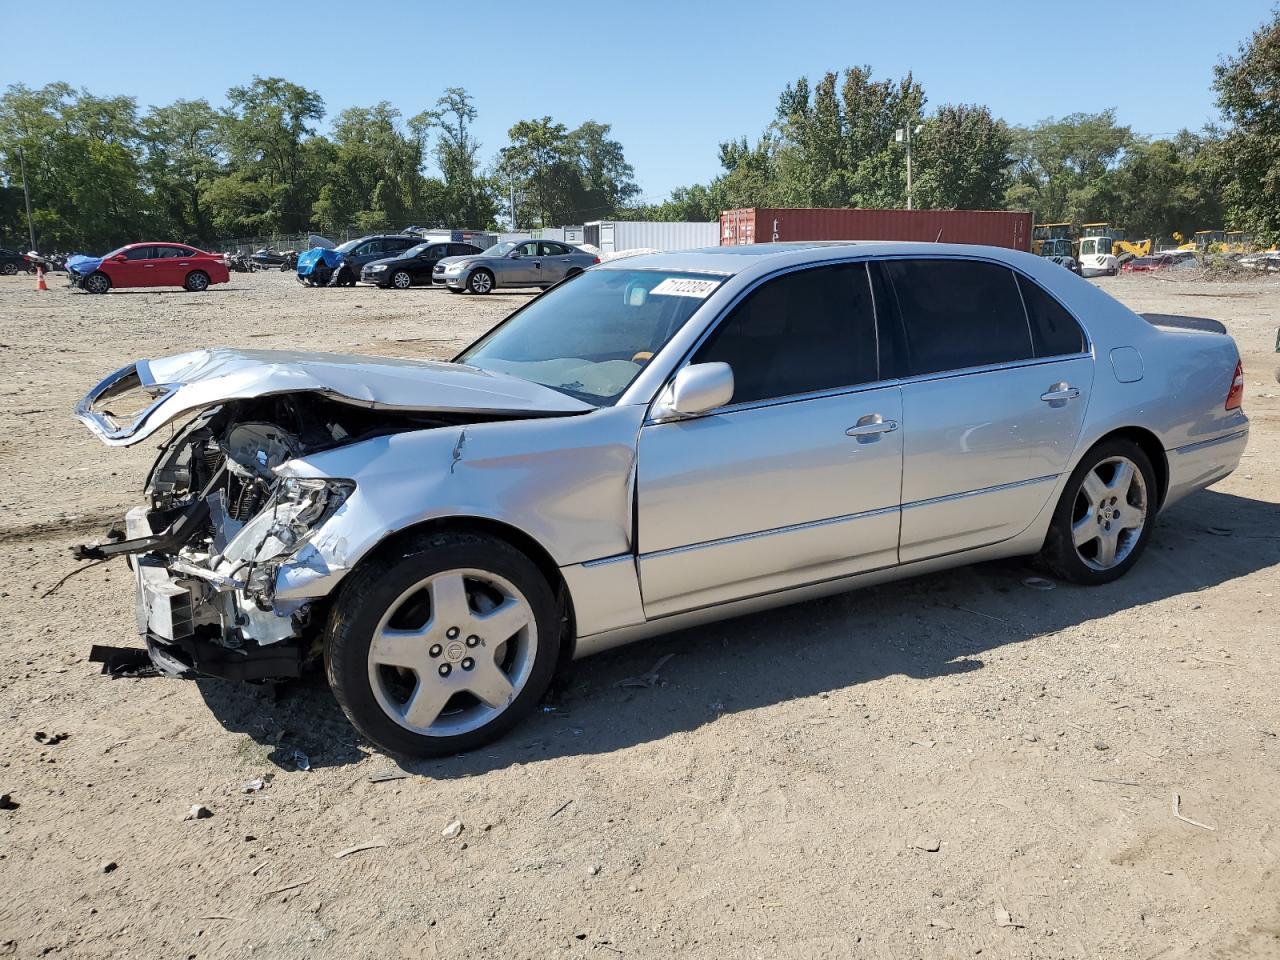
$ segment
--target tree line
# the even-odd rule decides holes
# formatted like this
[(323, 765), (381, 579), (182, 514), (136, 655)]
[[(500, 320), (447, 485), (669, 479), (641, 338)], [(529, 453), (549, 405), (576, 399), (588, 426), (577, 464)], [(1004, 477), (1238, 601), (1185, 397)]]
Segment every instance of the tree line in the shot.
[(250, 83), (227, 90), (225, 107), (215, 108), (206, 100), (181, 100), (140, 112), (133, 97), (101, 97), (59, 82), (36, 89), (14, 84), (0, 98), (0, 243), (25, 247), (29, 242), (21, 175), (25, 171), (37, 241), (45, 250), (100, 250), (143, 237), (174, 238), (208, 246), (230, 239), (329, 231), (399, 229), (407, 225), (492, 227), (514, 198), (519, 224), (579, 223), (609, 217), (638, 193), (634, 174), (608, 124), (588, 121), (571, 130), (547, 117), (516, 122), (493, 164), (483, 165), (474, 131), (476, 109), (466, 89), (448, 87), (433, 108), (406, 119), (390, 102), (346, 109), (334, 116), (328, 135), (317, 131), (327, 112), (321, 94), (277, 77), (254, 77)]
[(1214, 90), (1225, 124), (1151, 139), (1118, 122), (1114, 109), (1049, 118), (1030, 126), (1009, 125), (981, 104), (944, 104), (927, 112), (925, 91), (910, 73), (900, 80), (877, 79), (866, 65), (827, 73), (812, 85), (804, 77), (781, 91), (774, 120), (754, 141), (743, 137), (720, 144), (721, 173), (709, 182), (676, 189), (668, 200), (637, 212), (651, 219), (705, 220), (734, 207), (901, 207), (906, 205), (906, 152), (895, 140), (896, 130), (921, 128), (913, 138), (913, 203), (919, 208), (1031, 210), (1038, 222), (1109, 222), (1139, 237), (1188, 237), (1199, 228), (1248, 230), (1265, 243), (1280, 241), (1280, 8), (1271, 19), (1215, 68)]
[(227, 91), (225, 107), (185, 99), (141, 113), (132, 97), (100, 97), (60, 82), (37, 89), (14, 85), (0, 99), (0, 242), (23, 246), (28, 230), (18, 174), (25, 165), (38, 241), (46, 249), (102, 249), (144, 236), (177, 238), (208, 245), (230, 238), (423, 226), (494, 227), (500, 222), (524, 228), (605, 219), (715, 220), (723, 209), (754, 206), (902, 207), (906, 201), (906, 154), (894, 131), (913, 129), (913, 204), (924, 209), (1031, 209), (1038, 222), (1111, 222), (1135, 236), (1188, 236), (1197, 229), (1244, 229), (1266, 243), (1280, 240), (1280, 10), (1215, 68), (1214, 87), (1224, 123), (1157, 137), (1141, 137), (1109, 110), (1046, 119), (1030, 126), (1010, 125), (979, 104), (943, 104), (928, 110), (924, 87), (910, 74), (899, 80), (877, 78), (867, 65), (797, 80), (781, 91), (774, 119), (758, 137), (726, 140), (719, 147), (720, 174), (707, 183), (678, 188), (661, 204), (640, 204), (634, 172), (607, 124), (590, 120), (572, 129), (548, 116), (517, 121), (490, 163), (481, 162), (473, 100), (463, 88), (447, 88), (433, 108), (406, 119), (388, 102), (342, 110), (326, 135), (317, 131), (327, 112), (320, 94), (277, 77), (258, 78)]

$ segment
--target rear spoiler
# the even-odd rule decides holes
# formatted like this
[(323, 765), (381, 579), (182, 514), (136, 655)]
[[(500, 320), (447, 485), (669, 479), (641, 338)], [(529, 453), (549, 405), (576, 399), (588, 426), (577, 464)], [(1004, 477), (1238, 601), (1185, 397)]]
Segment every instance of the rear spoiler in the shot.
[(1166, 328), (1226, 334), (1228, 330), (1222, 323), (1214, 319), (1151, 313), (1142, 313), (1141, 317), (1153, 326)]

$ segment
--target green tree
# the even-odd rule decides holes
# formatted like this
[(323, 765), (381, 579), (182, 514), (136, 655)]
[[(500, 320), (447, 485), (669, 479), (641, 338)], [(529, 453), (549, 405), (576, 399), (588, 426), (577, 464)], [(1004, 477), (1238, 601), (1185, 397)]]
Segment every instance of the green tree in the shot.
[(1039, 222), (1083, 222), (1099, 218), (1103, 213), (1098, 188), (1101, 178), (1116, 166), (1135, 139), (1130, 127), (1117, 124), (1114, 108), (1094, 114), (1076, 113), (1060, 119), (1049, 118), (1031, 127), (1013, 129), (1014, 178), (1006, 197), (1007, 206), (1018, 209), (1031, 209)]
[(192, 101), (179, 100), (167, 106), (153, 108), (143, 119), (141, 126), (145, 157), (143, 165), (156, 214), (169, 222), (178, 235), (186, 239), (207, 242), (215, 235), (202, 195), (222, 173), (222, 143), (220, 117), (205, 99)]
[(353, 225), (365, 231), (403, 226), (423, 213), (422, 143), (418, 138), (407, 136), (401, 128), (399, 111), (384, 101), (371, 108), (350, 107), (338, 115), (334, 123), (332, 157), (324, 172), (324, 182), (314, 206), (316, 218), (322, 228), (334, 230)]
[[(38, 245), (45, 249), (106, 249), (143, 236), (152, 224), (141, 166), (143, 152), (135, 101), (126, 97), (97, 97), (61, 82), (34, 89), (19, 84), (9, 87), (0, 101), (0, 166), (9, 171), (19, 170), (18, 149), (24, 154)], [(22, 234), (26, 233), (25, 209), (22, 214)]]
[(483, 227), (493, 222), (497, 212), (494, 184), (481, 174), (478, 156), (481, 144), (474, 137), (472, 130), (477, 114), (471, 97), (463, 87), (449, 87), (438, 100), (434, 109), (414, 116), (409, 123), (424, 153), (433, 130), (438, 132), (434, 155), (443, 179), (434, 192), (439, 215), (446, 225)]
[(924, 121), (922, 130), (913, 146), (915, 169), (913, 197), (916, 207), (947, 209), (999, 209), (1010, 182), (1012, 138), (1005, 123), (993, 117), (987, 106), (961, 105), (943, 105)]
[(1231, 126), (1222, 145), (1221, 163), (1225, 179), (1224, 201), (1231, 226), (1253, 232), (1266, 243), (1280, 240), (1280, 8), (1276, 8), (1269, 23), (1263, 25), (1241, 45), (1236, 55), (1216, 65), (1214, 86), (1220, 107)]
[(205, 193), (216, 226), (226, 235), (300, 231), (310, 224), (313, 204), (320, 194), (317, 173), (330, 157), (324, 143), (317, 143), (313, 124), (324, 118), (324, 103), (319, 94), (279, 78), (255, 76), (250, 84), (231, 88), (227, 94), (229, 104), (222, 116), (222, 128), (228, 159), (228, 175), (213, 183)]
[(588, 120), (568, 134), (568, 149), (576, 159), (579, 171), (578, 195), (575, 200), (576, 210), (571, 222), (580, 223), (589, 220), (608, 218), (627, 205), (640, 191), (635, 181), (633, 167), (626, 161), (622, 144), (610, 137), (611, 125)]
[(1097, 190), (1102, 218), (1125, 228), (1131, 237), (1170, 238), (1175, 233), (1190, 237), (1195, 230), (1222, 223), (1223, 212), (1215, 173), (1220, 142), (1213, 134), (1201, 135), (1183, 131), (1173, 138), (1131, 144), (1119, 166), (1099, 179)]

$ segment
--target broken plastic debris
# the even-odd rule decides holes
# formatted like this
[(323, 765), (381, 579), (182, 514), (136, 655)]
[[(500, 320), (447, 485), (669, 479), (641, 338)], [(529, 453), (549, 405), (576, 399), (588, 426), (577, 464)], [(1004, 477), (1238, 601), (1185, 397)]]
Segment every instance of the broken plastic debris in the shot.
[(306, 754), (299, 750), (295, 749), (291, 755), (291, 759), (299, 771), (308, 771), (311, 766), (309, 758)]
[(241, 793), (254, 793), (262, 790), (265, 786), (265, 781), (261, 778), (255, 778), (244, 783), (241, 789)]
[(459, 836), (463, 828), (463, 824), (459, 821), (455, 820), (446, 826), (441, 832), (442, 837), (449, 839), (453, 839)]

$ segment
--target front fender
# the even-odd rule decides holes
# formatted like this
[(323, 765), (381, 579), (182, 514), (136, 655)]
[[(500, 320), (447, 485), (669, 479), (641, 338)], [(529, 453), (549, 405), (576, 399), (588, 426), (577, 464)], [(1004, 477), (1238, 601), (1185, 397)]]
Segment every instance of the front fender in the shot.
[(644, 407), (608, 407), (584, 415), (474, 424), (389, 435), (289, 462), (278, 471), (287, 476), (353, 479), (357, 489), (299, 552), (278, 570), (275, 595), (280, 601), (324, 597), (377, 545), (392, 534), (427, 521), (460, 517), (489, 519), (516, 528), (540, 544), (559, 567), (624, 553), (632, 549), (632, 504), (636, 443)]

